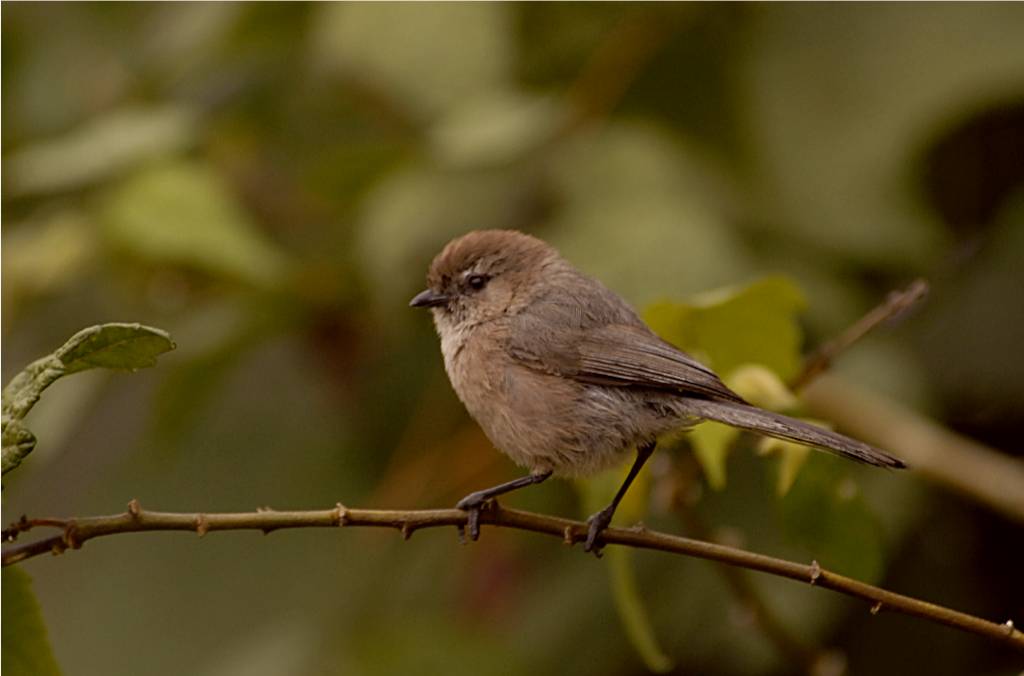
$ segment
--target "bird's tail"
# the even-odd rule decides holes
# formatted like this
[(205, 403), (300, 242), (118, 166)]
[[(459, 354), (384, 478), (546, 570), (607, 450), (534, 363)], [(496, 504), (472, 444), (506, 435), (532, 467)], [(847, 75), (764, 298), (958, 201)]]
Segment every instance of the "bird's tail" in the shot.
[(819, 448), (867, 464), (890, 468), (906, 468), (905, 464), (900, 460), (867, 444), (817, 426), (786, 416), (751, 406), (730, 402), (692, 399), (687, 402), (697, 416), (776, 438)]

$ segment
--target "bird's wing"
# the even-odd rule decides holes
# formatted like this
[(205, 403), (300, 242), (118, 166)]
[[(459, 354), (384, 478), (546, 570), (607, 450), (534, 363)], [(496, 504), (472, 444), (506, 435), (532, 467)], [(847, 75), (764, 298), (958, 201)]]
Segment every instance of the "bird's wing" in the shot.
[(610, 386), (635, 387), (668, 390), (715, 399), (743, 403), (742, 398), (731, 390), (707, 367), (658, 337), (641, 323), (593, 325), (583, 328), (563, 328), (556, 332), (549, 329), (550, 325), (531, 316), (522, 320), (509, 337), (511, 355), (526, 366), (585, 382)]

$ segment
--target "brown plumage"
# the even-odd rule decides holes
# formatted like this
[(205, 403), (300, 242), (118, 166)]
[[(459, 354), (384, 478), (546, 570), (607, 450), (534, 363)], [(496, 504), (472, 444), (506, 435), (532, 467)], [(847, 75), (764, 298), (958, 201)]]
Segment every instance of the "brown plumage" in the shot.
[(459, 505), (471, 511), (472, 534), (480, 507), (493, 496), (556, 474), (570, 476), (588, 474), (618, 463), (629, 449), (638, 448), (638, 461), (613, 503), (592, 518), (587, 547), (589, 551), (660, 434), (710, 419), (770, 436), (814, 446), (868, 464), (897, 468), (904, 463), (866, 444), (798, 420), (751, 406), (725, 385), (713, 371), (655, 335), (623, 299), (572, 266), (544, 241), (515, 231), (474, 231), (450, 242), (434, 260), (427, 275), (428, 289), (414, 298), (411, 305), (431, 308), (440, 339), (446, 369), (456, 394), (496, 447), (531, 471), (531, 476), (467, 496)]

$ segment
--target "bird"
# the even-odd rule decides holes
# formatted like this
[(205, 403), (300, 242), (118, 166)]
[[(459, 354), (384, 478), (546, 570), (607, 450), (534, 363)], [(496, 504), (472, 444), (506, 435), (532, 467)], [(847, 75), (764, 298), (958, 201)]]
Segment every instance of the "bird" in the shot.
[(634, 462), (610, 504), (589, 517), (584, 549), (600, 555), (600, 534), (610, 523), (616, 508), (653, 451), (660, 435), (711, 421), (824, 450), (866, 464), (895, 469), (906, 467), (902, 460), (862, 442), (821, 427), (751, 405), (728, 387), (709, 367), (656, 335), (623, 298), (579, 270), (542, 239), (514, 230), (474, 230), (450, 241), (429, 265), (426, 289), (411, 299), (410, 306), (430, 309), (440, 342), (445, 369), (456, 395), (495, 447), (529, 472), (525, 476), (468, 494), (455, 505), (466, 512), (471, 540), (478, 538), (480, 513), (495, 497), (554, 477), (581, 477), (621, 464), (635, 448)]

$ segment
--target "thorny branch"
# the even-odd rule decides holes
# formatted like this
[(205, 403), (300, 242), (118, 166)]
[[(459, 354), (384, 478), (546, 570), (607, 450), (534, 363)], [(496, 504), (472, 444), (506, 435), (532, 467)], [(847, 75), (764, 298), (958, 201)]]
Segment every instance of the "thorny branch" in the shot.
[[(81, 547), (86, 541), (98, 537), (135, 532), (173, 530), (194, 532), (201, 536), (213, 531), (230, 530), (258, 530), (265, 533), (290, 528), (330, 528), (358, 526), (396, 528), (407, 539), (417, 530), (444, 526), (465, 527), (467, 513), (457, 509), (413, 510), (386, 510), (350, 509), (339, 503), (333, 509), (300, 511), (278, 511), (265, 508), (252, 512), (218, 513), (174, 513), (143, 510), (136, 500), (132, 500), (123, 514), (67, 519), (22, 519), (3, 531), (4, 541), (14, 540), (19, 534), (37, 527), (59, 527), (63, 531), (55, 536), (30, 543), (11, 545), (3, 550), (2, 560), (4, 567), (49, 552), (56, 554)], [(599, 539), (604, 544), (656, 550), (715, 561), (791, 579), (834, 590), (870, 602), (872, 615), (885, 610), (916, 616), (972, 633), (998, 640), (1024, 651), (1024, 634), (1009, 620), (1001, 624), (883, 589), (822, 569), (816, 561), (808, 565), (780, 559), (727, 546), (653, 531), (640, 527), (626, 529), (612, 527), (603, 532)], [(480, 516), (481, 524), (539, 533), (557, 537), (570, 546), (586, 537), (587, 523), (501, 507), (494, 501)]]
[[(60, 554), (69, 549), (77, 549), (92, 538), (125, 533), (168, 530), (191, 531), (202, 537), (209, 532), (223, 530), (258, 530), (266, 534), (275, 530), (297, 528), (325, 528), (355, 526), (395, 528), (408, 540), (416, 530), (443, 526), (466, 527), (467, 513), (456, 509), (422, 510), (383, 510), (349, 509), (339, 503), (331, 510), (279, 511), (263, 508), (253, 512), (219, 513), (174, 513), (143, 510), (136, 500), (132, 500), (124, 514), (66, 519), (31, 519), (23, 517), (2, 532), (4, 543), (14, 542), (21, 533), (37, 528), (50, 527), (62, 529), (58, 535), (24, 544), (12, 544), (3, 549), (2, 562), (5, 567), (45, 553)], [(1024, 634), (1009, 620), (1000, 624), (877, 587), (822, 569), (816, 561), (808, 565), (767, 556), (724, 545), (647, 530), (642, 527), (626, 529), (612, 527), (601, 533), (601, 543), (650, 549), (710, 560), (739, 568), (758, 571), (826, 588), (870, 602), (872, 615), (886, 610), (918, 617), (997, 640), (1024, 652)], [(928, 286), (920, 280), (903, 291), (895, 293), (833, 341), (826, 344), (809, 358), (803, 371), (793, 384), (797, 390), (825, 371), (833, 360), (876, 326), (908, 309), (925, 295)], [(501, 507), (494, 501), (481, 515), (481, 524), (553, 535), (571, 546), (586, 536), (586, 523)]]

